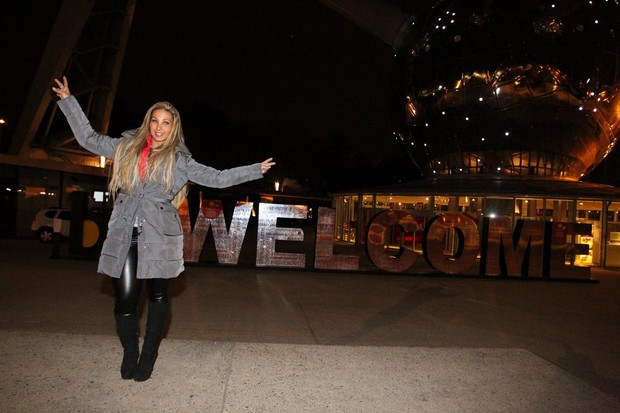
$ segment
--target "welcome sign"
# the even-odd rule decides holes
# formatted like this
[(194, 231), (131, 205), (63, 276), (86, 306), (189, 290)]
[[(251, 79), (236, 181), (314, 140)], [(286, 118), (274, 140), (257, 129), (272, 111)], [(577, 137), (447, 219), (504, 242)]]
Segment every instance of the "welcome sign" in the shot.
[[(465, 213), (446, 213), (431, 218), (423, 228), (422, 254), (398, 245), (395, 253), (388, 253), (386, 249), (388, 234), (396, 230), (404, 235), (422, 229), (414, 211), (386, 210), (378, 213), (370, 219), (366, 236), (366, 246), (368, 257), (377, 268), (390, 272), (401, 272), (411, 268), (420, 255), (437, 271), (449, 274), (463, 274), (479, 262), (479, 275), (536, 277), (589, 278), (591, 268), (568, 265), (565, 258), (588, 253), (588, 245), (571, 242), (575, 235), (591, 235), (591, 224), (518, 220), (513, 229), (509, 218), (483, 218), (481, 229), (477, 221)], [(218, 262), (222, 264), (237, 264), (254, 206), (250, 203), (235, 206), (228, 229), (221, 201), (204, 201), (192, 229), (188, 213), (180, 213), (184, 232), (184, 257), (187, 262), (198, 262), (210, 229), (213, 235)], [(258, 203), (258, 221), (256, 241), (256, 266), (302, 268), (306, 267), (306, 253), (277, 252), (276, 241), (302, 242), (305, 236), (304, 229), (278, 226), (278, 219), (308, 219), (308, 206), (300, 205)], [(313, 267), (317, 269), (352, 271), (359, 270), (359, 257), (354, 255), (334, 255), (333, 250), (335, 223), (335, 209), (319, 206), (315, 236), (315, 255)]]

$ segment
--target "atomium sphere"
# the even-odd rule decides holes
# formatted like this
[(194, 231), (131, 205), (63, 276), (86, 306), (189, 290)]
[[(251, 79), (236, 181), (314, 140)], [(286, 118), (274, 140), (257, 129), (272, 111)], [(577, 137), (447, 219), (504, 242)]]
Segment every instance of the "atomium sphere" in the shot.
[(414, 162), (427, 177), (460, 174), (494, 174), (545, 177), (555, 179), (578, 180), (608, 155), (616, 143), (620, 132), (620, 6), (617, 0), (552, 1), (532, 0), (454, 0), (438, 2), (427, 15), (416, 19), (410, 27), (396, 56), (392, 110), (395, 137), (401, 142)]

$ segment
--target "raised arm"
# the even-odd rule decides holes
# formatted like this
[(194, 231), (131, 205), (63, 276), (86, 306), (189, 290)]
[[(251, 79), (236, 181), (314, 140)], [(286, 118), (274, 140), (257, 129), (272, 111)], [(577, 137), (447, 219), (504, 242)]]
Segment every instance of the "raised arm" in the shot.
[(52, 89), (60, 99), (57, 103), (59, 107), (66, 117), (70, 127), (80, 145), (92, 153), (109, 158), (113, 158), (119, 139), (113, 139), (108, 136), (98, 133), (93, 129), (76, 99), (71, 95), (67, 80), (63, 75), (63, 81), (55, 80), (57, 87), (52, 87)]
[(230, 169), (220, 170), (198, 163), (190, 156), (187, 163), (187, 172), (189, 180), (203, 186), (218, 188), (223, 188), (262, 178), (264, 174), (276, 163), (270, 158), (260, 163), (232, 168)]

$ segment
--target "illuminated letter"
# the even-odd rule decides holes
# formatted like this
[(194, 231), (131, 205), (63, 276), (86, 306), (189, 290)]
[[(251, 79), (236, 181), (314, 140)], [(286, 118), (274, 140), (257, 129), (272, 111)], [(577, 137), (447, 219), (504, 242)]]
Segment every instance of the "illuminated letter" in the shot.
[(336, 212), (333, 208), (319, 207), (318, 212), (318, 219), (316, 235), (315, 258), (314, 267), (318, 269), (359, 270), (359, 256), (341, 255), (333, 256), (333, 250), (335, 219)]
[(485, 223), (488, 230), (488, 235), (486, 239), (484, 264), (481, 269), (484, 275), (500, 275), (543, 276), (544, 229), (544, 221), (530, 221), (518, 220), (513, 233), (509, 218), (501, 218), (491, 219), (485, 218)]
[(198, 261), (203, 247), (206, 234), (199, 238), (198, 234), (192, 232), (188, 203), (186, 198), (179, 207), (179, 215), (183, 231), (184, 241), (183, 245), (184, 255), (184, 260), (187, 262), (196, 262)]
[(570, 248), (574, 249), (575, 255), (586, 255), (590, 252), (587, 244), (571, 244), (567, 242), (567, 235), (591, 235), (592, 224), (578, 224), (559, 222), (553, 222), (551, 225), (551, 235), (549, 276), (575, 278), (590, 278), (590, 267), (580, 267), (572, 265), (566, 265), (566, 259), (567, 251), (570, 255)]
[(297, 241), (303, 241), (304, 237), (304, 233), (302, 229), (298, 228), (289, 228), (277, 227), (277, 218), (307, 219), (307, 206), (297, 205), (289, 205), (271, 204), (259, 203), (258, 230), (257, 255), (256, 266), (263, 266), (290, 267), (305, 267), (305, 255), (298, 253), (280, 253), (275, 251), (276, 244), (276, 240)]
[[(426, 260), (431, 266), (439, 271), (450, 274), (458, 274), (462, 273), (471, 267), (474, 263), (477, 257), (480, 243), (477, 226), (474, 220), (461, 213), (447, 213), (432, 218), (427, 225), (423, 239), (423, 246), (424, 256)], [(458, 242), (455, 254), (446, 254), (445, 250), (455, 250), (452, 246), (454, 242)], [(452, 228), (454, 232), (450, 231)]]
[[(388, 210), (378, 213), (371, 219), (366, 239), (367, 254), (374, 265), (386, 271), (395, 272), (400, 272), (405, 270), (412, 266), (419, 255), (411, 250), (403, 247), (403, 242), (404, 234), (413, 232), (418, 226), (414, 216), (408, 212)], [(389, 255), (385, 245), (389, 244), (388, 231), (390, 227), (398, 229), (400, 237), (400, 243), (398, 251), (393, 255)]]
[(221, 201), (203, 201), (204, 206), (200, 208), (193, 230), (189, 232), (189, 218), (181, 214), (182, 222), (185, 220), (184, 225), (184, 257), (187, 262), (196, 262), (199, 260), (209, 228), (211, 227), (214, 239), (219, 264), (237, 264), (252, 209), (252, 204), (239, 205), (235, 207), (229, 231), (227, 232), (225, 218), (221, 206)]
[[(100, 236), (99, 229), (97, 223), (88, 219), (83, 221), (82, 246), (84, 248), (90, 248), (94, 246), (98, 241)], [(56, 221), (56, 219), (53, 220)]]

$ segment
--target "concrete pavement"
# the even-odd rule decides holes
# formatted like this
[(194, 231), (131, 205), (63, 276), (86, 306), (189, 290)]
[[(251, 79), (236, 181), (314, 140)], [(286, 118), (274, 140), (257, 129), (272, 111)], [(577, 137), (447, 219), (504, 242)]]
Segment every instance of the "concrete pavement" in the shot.
[(114, 332), (112, 288), (108, 278), (96, 274), (95, 260), (50, 259), (51, 247), (32, 240), (0, 240), (0, 410), (14, 412), (47, 411), (122, 412), (158, 411), (185, 412), (620, 412), (620, 323), (620, 272), (595, 269), (593, 275), (599, 283), (552, 282), (407, 276), (385, 274), (296, 271), (230, 267), (190, 266), (172, 285), (172, 317), (152, 378), (144, 384), (121, 380), (118, 370), (122, 351)]

